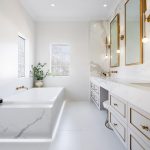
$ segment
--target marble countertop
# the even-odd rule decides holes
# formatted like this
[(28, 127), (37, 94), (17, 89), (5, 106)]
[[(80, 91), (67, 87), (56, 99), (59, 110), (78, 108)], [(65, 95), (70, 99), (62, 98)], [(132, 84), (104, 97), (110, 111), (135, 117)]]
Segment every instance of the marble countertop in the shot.
[(117, 96), (133, 105), (149, 113), (150, 113), (150, 84), (148, 83), (140, 84), (126, 81), (115, 79), (109, 79), (111, 78), (105, 79), (97, 77), (91, 77), (91, 82), (95, 83), (95, 84), (104, 88), (110, 92), (111, 93)]

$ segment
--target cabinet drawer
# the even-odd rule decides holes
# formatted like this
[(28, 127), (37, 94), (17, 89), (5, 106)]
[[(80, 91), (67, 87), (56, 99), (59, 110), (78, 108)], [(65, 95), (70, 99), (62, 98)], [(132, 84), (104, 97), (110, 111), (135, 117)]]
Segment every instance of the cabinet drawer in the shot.
[(133, 150), (144, 150), (144, 149), (139, 143), (133, 136), (131, 136), (130, 141), (130, 149)]
[(100, 93), (100, 89), (99, 86), (95, 85), (96, 84), (91, 83), (91, 89), (97, 93), (98, 95)]
[(115, 110), (121, 114), (121, 117), (122, 115), (125, 119), (126, 115), (126, 104), (121, 101), (115, 97), (111, 95), (110, 98), (110, 104)]
[(93, 91), (91, 91), (91, 100), (97, 105), (98, 109), (100, 105), (100, 97)]
[(141, 132), (149, 141), (150, 139), (150, 118), (149, 118), (145, 116), (139, 112), (131, 108), (130, 109), (130, 122), (134, 128), (135, 128)]
[(116, 130), (118, 134), (125, 143), (126, 140), (126, 128), (120, 123), (116, 117), (114, 117), (114, 116), (111, 112), (110, 115), (110, 122), (111, 126), (115, 129), (113, 130)]
[(132, 132), (129, 131), (129, 148), (127, 149), (132, 150), (149, 150), (150, 148), (150, 147), (147, 147), (149, 146), (145, 144), (142, 139), (140, 139), (137, 135)]

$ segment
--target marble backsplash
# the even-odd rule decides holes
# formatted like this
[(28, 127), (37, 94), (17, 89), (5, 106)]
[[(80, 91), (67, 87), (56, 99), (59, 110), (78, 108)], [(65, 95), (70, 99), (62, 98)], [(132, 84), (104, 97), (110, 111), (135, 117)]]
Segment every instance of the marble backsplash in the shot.
[[(94, 22), (90, 24), (90, 46), (89, 44), (90, 50), (90, 75), (93, 76), (100, 76), (101, 72), (104, 72), (109, 71), (109, 60), (105, 58), (106, 54), (106, 38), (108, 34), (108, 22), (106, 21), (100, 21), (98, 22)], [(107, 51), (108, 55), (109, 57), (109, 51)]]

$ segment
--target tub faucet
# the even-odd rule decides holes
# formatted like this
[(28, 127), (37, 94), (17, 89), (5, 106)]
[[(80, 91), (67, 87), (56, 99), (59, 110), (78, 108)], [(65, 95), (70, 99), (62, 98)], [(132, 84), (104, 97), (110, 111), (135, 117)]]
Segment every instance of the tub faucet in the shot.
[(3, 102), (3, 99), (1, 97), (0, 99), (0, 104), (4, 103)]
[(28, 88), (24, 86), (19, 86), (21, 87), (16, 87), (16, 89), (17, 91), (23, 89), (29, 90), (28, 89)]

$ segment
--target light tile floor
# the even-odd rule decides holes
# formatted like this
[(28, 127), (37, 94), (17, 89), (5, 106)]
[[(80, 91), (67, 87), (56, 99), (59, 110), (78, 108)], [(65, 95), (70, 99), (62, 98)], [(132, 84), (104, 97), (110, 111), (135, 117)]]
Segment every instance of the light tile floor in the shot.
[(58, 132), (56, 138), (51, 145), (47, 143), (48, 144), (0, 144), (0, 150), (125, 150), (122, 144), (113, 132), (113, 131), (107, 129), (104, 124), (106, 119), (106, 112), (104, 111), (99, 111), (93, 103), (85, 102), (68, 102), (66, 106), (63, 114)]

